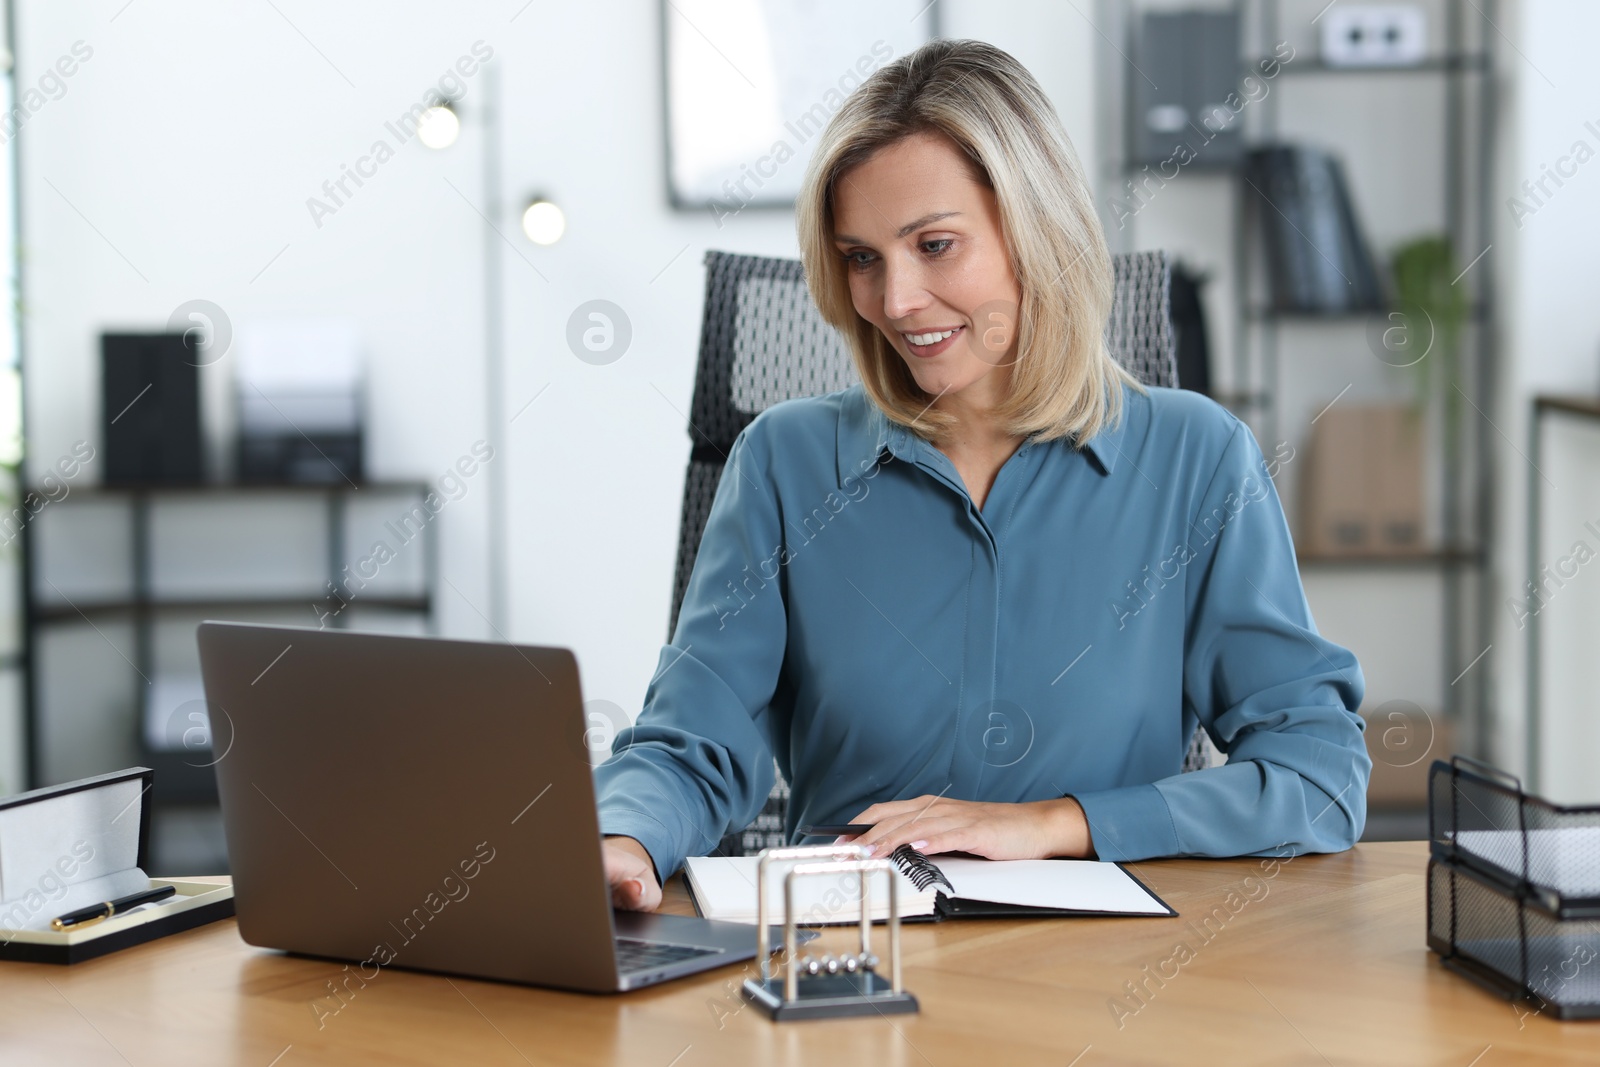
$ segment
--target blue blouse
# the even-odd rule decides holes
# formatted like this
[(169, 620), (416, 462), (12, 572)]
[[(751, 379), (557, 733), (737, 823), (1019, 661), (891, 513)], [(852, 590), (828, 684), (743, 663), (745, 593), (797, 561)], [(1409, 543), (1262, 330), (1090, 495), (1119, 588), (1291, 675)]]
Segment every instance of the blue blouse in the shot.
[[(1211, 399), (1171, 388), (1125, 389), (1123, 420), (1084, 443), (1028, 439), (1002, 466), (980, 511), (947, 455), (884, 416), (860, 387), (782, 403), (760, 414), (735, 441), (711, 509), (672, 642), (663, 648), (640, 715), (595, 773), (602, 832), (636, 837), (664, 877), (754, 818), (773, 784), (773, 756), (792, 788), (786, 830), (793, 841), (799, 824), (844, 822), (875, 802), (929, 795), (1009, 803), (1075, 796), (1102, 860), (1345, 850), (1361, 835), (1370, 765), (1357, 712), (1366, 685), (1354, 654), (1318, 634), (1304, 595), (1289, 530), (1271, 475), (1294, 454), (1284, 445), (1267, 461), (1249, 428)], [(1197, 721), (1229, 760), (1219, 767), (1178, 773)]]

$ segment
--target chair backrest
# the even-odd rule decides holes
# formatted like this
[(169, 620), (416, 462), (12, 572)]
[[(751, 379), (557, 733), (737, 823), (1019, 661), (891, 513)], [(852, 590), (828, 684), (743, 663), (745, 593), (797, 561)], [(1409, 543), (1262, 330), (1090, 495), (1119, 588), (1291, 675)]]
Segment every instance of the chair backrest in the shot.
[[(859, 379), (843, 338), (824, 322), (809, 293), (800, 261), (711, 251), (706, 254), (706, 285), (700, 348), (688, 429), (693, 445), (686, 478), (669, 631), (670, 640), (693, 567), (704, 526), (733, 439), (762, 411), (784, 400), (821, 394), (845, 388)], [(1144, 384), (1170, 387), (1178, 385), (1170, 307), (1170, 269), (1164, 252), (1125, 253), (1113, 257), (1114, 301), (1107, 329), (1107, 344), (1119, 362)], [(779, 779), (766, 807), (751, 827), (723, 839), (721, 854), (748, 854), (767, 846), (783, 844), (783, 815), (788, 787)], [(1183, 764), (1186, 771), (1210, 763), (1209, 739), (1198, 729)]]

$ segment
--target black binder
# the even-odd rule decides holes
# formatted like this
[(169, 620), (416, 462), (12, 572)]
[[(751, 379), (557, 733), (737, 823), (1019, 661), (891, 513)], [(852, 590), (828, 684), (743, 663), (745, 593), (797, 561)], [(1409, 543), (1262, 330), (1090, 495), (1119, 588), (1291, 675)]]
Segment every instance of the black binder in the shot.
[(1354, 211), (1340, 162), (1332, 154), (1306, 146), (1278, 145), (1250, 151), (1243, 174), (1254, 226), (1264, 246), (1270, 305), (1275, 312), (1333, 314), (1381, 310), (1383, 295), (1378, 273)]

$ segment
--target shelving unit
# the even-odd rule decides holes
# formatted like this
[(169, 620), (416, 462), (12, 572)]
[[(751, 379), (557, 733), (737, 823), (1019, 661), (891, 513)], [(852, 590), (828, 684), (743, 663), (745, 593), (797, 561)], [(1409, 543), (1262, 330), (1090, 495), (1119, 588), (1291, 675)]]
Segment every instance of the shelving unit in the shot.
[[(1445, 715), (1464, 729), (1462, 738), (1475, 756), (1487, 756), (1487, 669), (1463, 691), (1462, 672), (1492, 645), (1492, 605), (1487, 576), (1492, 465), (1488, 453), (1488, 434), (1480, 432), (1464, 440), (1440, 441), (1439, 541), (1429, 551), (1354, 557), (1301, 557), (1303, 567), (1422, 567), (1440, 570)], [(1254, 140), (1265, 143), (1281, 139), (1281, 97), (1285, 89), (1335, 91), (1350, 79), (1443, 79), (1444, 113), (1438, 127), (1442, 137), (1444, 228), (1459, 266), (1464, 269), (1488, 242), (1493, 100), (1493, 62), (1482, 36), (1475, 46), (1466, 42), (1463, 0), (1444, 0), (1443, 52), (1415, 65), (1389, 68), (1333, 67), (1307, 55), (1281, 68), (1282, 85), (1264, 99)], [(1255, 301), (1248, 284), (1259, 245), (1244, 229), (1247, 189), (1240, 183), (1237, 222), (1241, 280), (1236, 290), (1236, 382), (1258, 383), (1261, 392), (1273, 398), (1282, 392), (1283, 323), (1366, 322), (1383, 312), (1330, 315), (1278, 313)], [(1473, 287), (1454, 383), (1469, 404), (1481, 407), (1489, 391), (1493, 314), (1489, 268), (1480, 262), (1460, 279)], [(1261, 2), (1262, 41), (1280, 40), (1282, 0)], [(1260, 414), (1269, 440), (1279, 440), (1282, 410), (1269, 401)], [(1479, 0), (1479, 15), (1493, 22), (1493, 0)], [(1476, 455), (1464, 463), (1469, 441), (1476, 446)], [(1259, 358), (1252, 361), (1252, 345), (1258, 345)]]
[[(1246, 147), (1302, 140), (1335, 148), (1342, 156), (1362, 158), (1367, 142), (1355, 147), (1285, 120), (1286, 109), (1337, 115), (1339, 95), (1360, 84), (1395, 83), (1394, 107), (1418, 107), (1413, 142), (1373, 141), (1371, 151), (1438, 152), (1440, 172), (1416, 172), (1407, 188), (1367, 189), (1369, 204), (1410, 205), (1418, 182), (1437, 183), (1442, 219), (1429, 212), (1415, 228), (1448, 234), (1459, 268), (1466, 268), (1489, 242), (1494, 93), (1491, 22), (1497, 17), (1493, 0), (1443, 0), (1428, 7), (1431, 57), (1413, 66), (1386, 68), (1330, 66), (1317, 58), (1312, 23), (1321, 4), (1294, 4), (1293, 26), (1284, 21), (1290, 0), (1242, 0), (1208, 7), (1237, 13), (1242, 29), (1240, 79), (1259, 72), (1256, 62), (1291, 37), (1297, 54), (1281, 65), (1266, 94), (1240, 111)], [(1445, 392), (1461, 389), (1454, 447), (1439, 447), (1441, 430), (1430, 429), (1430, 461), (1437, 463), (1437, 542), (1422, 552), (1329, 556), (1301, 553), (1303, 574), (1380, 582), (1407, 572), (1439, 584), (1441, 711), (1455, 724), (1461, 750), (1482, 757), (1488, 736), (1493, 602), (1488, 575), (1493, 490), (1488, 429), (1473, 408), (1486, 408), (1494, 381), (1492, 256), (1466, 270), (1459, 283), (1468, 287), (1469, 314), (1462, 330), (1456, 381), (1444, 384)], [(1262, 250), (1249, 225), (1248, 201), (1258, 195), (1229, 168), (1184, 168), (1175, 182), (1193, 181), (1190, 206), (1203, 195), (1233, 211), (1228, 250), (1219, 249), (1215, 265), (1232, 292), (1210, 303), (1214, 397), (1248, 423), (1267, 449), (1283, 439), (1287, 420), (1302, 434), (1297, 405), (1306, 401), (1307, 383), (1328, 376), (1341, 331), (1355, 331), (1386, 312), (1326, 314), (1280, 312), (1266, 305), (1262, 283)], [(1100, 135), (1109, 146), (1107, 177), (1122, 184), (1141, 169), (1127, 161), (1135, 71), (1111, 52), (1107, 70), (1121, 68), (1107, 83), (1123, 87)], [(1095, 9), (1110, 40), (1130, 41), (1142, 14), (1168, 5), (1103, 3)], [(1161, 238), (1136, 239), (1146, 222), (1141, 211), (1121, 237), (1123, 249), (1154, 246)], [(1221, 214), (1190, 222), (1206, 248), (1222, 229)], [(1218, 177), (1232, 179), (1231, 202), (1222, 201), (1226, 188), (1213, 190)], [(1339, 351), (1366, 350), (1364, 338)], [(1381, 269), (1386, 256), (1374, 248)]]
[[(74, 508), (110, 504), (126, 517), (126, 572), (121, 589), (87, 598), (67, 596), (45, 571), (34, 522), (24, 528), (26, 575), (23, 583), (24, 659), (31, 682), (26, 701), (26, 739), (29, 786), (43, 785), (43, 688), (52, 682), (38, 660), (38, 649), (49, 631), (64, 624), (87, 623), (128, 663), (131, 688), (126, 728), (145, 763), (157, 770), (155, 796), (158, 817), (162, 807), (216, 804), (215, 783), (208, 764), (188, 752), (149, 746), (144, 733), (145, 701), (159, 669), (155, 632), (164, 620), (212, 616), (243, 619), (303, 612), (302, 624), (346, 627), (351, 607), (417, 616), (432, 633), (438, 570), (437, 535), (430, 524), (418, 523), (414, 539), (421, 554), (421, 588), (403, 593), (362, 593), (343, 600), (338, 593), (354, 588), (344, 581), (346, 567), (356, 565), (348, 549), (352, 501), (394, 500), (397, 515), (406, 515), (434, 489), (423, 482), (375, 482), (358, 485), (224, 485), (73, 488), (62, 501), (48, 505), (44, 513), (53, 524), (72, 523)], [(239, 586), (176, 593), (157, 584), (157, 508), (174, 504), (193, 509), (195, 505), (225, 521), (230, 507), (244, 514), (241, 504), (262, 505), (284, 500), (291, 507), (320, 504), (322, 553), (306, 570), (318, 573), (325, 583), (297, 597), (275, 590), (269, 595), (255, 595)], [(132, 650), (128, 655), (100, 628), (107, 625), (131, 628)], [(259, 560), (229, 559), (228, 574), (248, 575)]]

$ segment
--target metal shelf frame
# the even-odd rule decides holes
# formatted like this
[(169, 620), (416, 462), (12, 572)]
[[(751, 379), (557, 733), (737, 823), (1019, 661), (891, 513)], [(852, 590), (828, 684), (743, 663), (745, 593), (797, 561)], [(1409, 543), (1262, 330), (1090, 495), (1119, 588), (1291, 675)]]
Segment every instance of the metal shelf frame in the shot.
[[(86, 487), (72, 491), (72, 500), (121, 500), (130, 510), (132, 595), (78, 604), (61, 604), (41, 599), (36, 592), (38, 553), (31, 545), (34, 523), (24, 524), (23, 637), (28, 677), (24, 718), (27, 788), (40, 788), (43, 762), (40, 696), (41, 680), (32, 676), (38, 662), (34, 650), (40, 629), (54, 624), (112, 616), (130, 617), (134, 633), (133, 728), (140, 737), (145, 686), (140, 682), (154, 673), (154, 626), (160, 613), (178, 611), (246, 611), (334, 603), (334, 598), (319, 590), (300, 597), (220, 594), (206, 597), (162, 596), (153, 589), (151, 512), (159, 499), (214, 501), (219, 507), (242, 496), (289, 495), (323, 499), (324, 561), (329, 587), (336, 589), (346, 565), (345, 540), (349, 502), (355, 493), (425, 496), (434, 488), (425, 482), (374, 482), (355, 485), (342, 483), (326, 485), (249, 484), (157, 485), (121, 487)], [(418, 596), (365, 596), (353, 602), (356, 606), (423, 614), (428, 632), (436, 632), (436, 594), (439, 572), (437, 533), (430, 527), (423, 538), (423, 588)], [(340, 629), (347, 624), (347, 615), (329, 613), (329, 624)], [(65, 500), (53, 507), (71, 508)]]
[[(1492, 234), (1491, 202), (1496, 96), (1494, 42), (1496, 0), (1444, 0), (1441, 50), (1415, 66), (1387, 68), (1335, 68), (1305, 53), (1280, 69), (1281, 83), (1253, 109), (1246, 130), (1247, 144), (1270, 143), (1290, 132), (1280, 129), (1280, 93), (1337, 93), (1353, 79), (1439, 79), (1443, 84), (1443, 172), (1440, 176), (1446, 232), (1460, 260), (1478, 253), (1463, 240)], [(1489, 582), (1495, 490), (1488, 435), (1480, 432), (1455, 441), (1442, 455), (1440, 547), (1408, 557), (1302, 558), (1304, 566), (1346, 570), (1408, 567), (1437, 570), (1441, 577), (1441, 657), (1446, 715), (1463, 728), (1465, 750), (1483, 759), (1492, 733), (1491, 689), (1494, 604)], [(1251, 289), (1260, 256), (1249, 226), (1245, 182), (1235, 179), (1231, 263), (1234, 279), (1232, 377), (1216, 395), (1267, 440), (1279, 440), (1284, 396), (1282, 329), (1311, 330), (1357, 324), (1371, 315), (1301, 315), (1270, 313)], [(1486, 257), (1468, 275), (1470, 313), (1462, 337), (1456, 386), (1474, 406), (1492, 394), (1496, 378), (1493, 265)], [(1099, 129), (1102, 143), (1111, 147), (1105, 174), (1119, 183), (1134, 170), (1128, 160), (1133, 71), (1116, 62), (1121, 50), (1109, 56), (1103, 83), (1120, 87)], [(1236, 0), (1230, 5), (1242, 22), (1240, 74), (1255, 72), (1254, 57), (1282, 38), (1282, 0)], [(1128, 41), (1137, 18), (1155, 5), (1101, 2), (1095, 8), (1110, 39)], [(1199, 176), (1209, 183), (1230, 172), (1213, 166)], [(1468, 41), (1468, 17), (1482, 21)], [(1219, 367), (1227, 357), (1217, 345), (1212, 352)], [(1465, 411), (1457, 435), (1474, 415)]]

